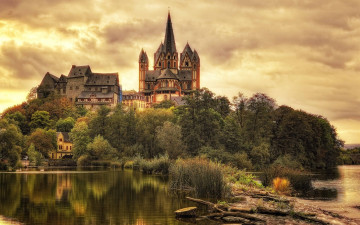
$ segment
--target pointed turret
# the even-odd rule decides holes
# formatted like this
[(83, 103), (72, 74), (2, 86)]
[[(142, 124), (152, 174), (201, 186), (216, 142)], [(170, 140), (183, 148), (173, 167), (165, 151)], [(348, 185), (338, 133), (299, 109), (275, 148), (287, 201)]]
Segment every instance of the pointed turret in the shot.
[(175, 39), (173, 31), (171, 19), (170, 12), (168, 12), (168, 16), (166, 28), (164, 44), (164, 50), (167, 54), (169, 52), (172, 54), (177, 52), (176, 50)]
[(181, 62), (182, 64), (185, 57), (187, 52), (188, 57), (191, 59), (193, 55), (193, 52), (189, 44), (187, 43), (183, 51), (180, 55), (180, 64)]
[(139, 63), (148, 63), (148, 57), (145, 51), (142, 49), (139, 56)]

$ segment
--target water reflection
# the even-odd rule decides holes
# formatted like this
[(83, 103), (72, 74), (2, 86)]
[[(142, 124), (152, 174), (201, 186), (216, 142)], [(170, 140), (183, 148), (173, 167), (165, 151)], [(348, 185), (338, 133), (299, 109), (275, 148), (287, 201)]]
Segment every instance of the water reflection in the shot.
[(69, 172), (55, 173), (0, 173), (0, 216), (16, 219), (27, 224), (187, 224), (175, 220), (173, 214), (176, 209), (189, 206), (187, 202), (181, 198), (170, 196), (167, 191), (167, 180), (160, 176), (148, 176), (137, 172), (129, 171), (104, 171), (91, 173), (87, 172), (86, 173), (73, 171)]

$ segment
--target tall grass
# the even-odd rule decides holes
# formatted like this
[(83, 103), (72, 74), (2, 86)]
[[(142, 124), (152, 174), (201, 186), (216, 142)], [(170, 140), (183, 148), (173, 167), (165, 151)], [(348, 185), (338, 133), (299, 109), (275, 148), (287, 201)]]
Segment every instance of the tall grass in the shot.
[(149, 160), (142, 160), (140, 163), (140, 169), (141, 169), (143, 173), (151, 174), (154, 173), (167, 175), (169, 173), (170, 161), (168, 155), (162, 155), (164, 156), (157, 157), (153, 159)]
[(170, 175), (170, 188), (178, 190), (188, 190), (192, 191), (197, 197), (214, 198), (220, 198), (225, 196), (227, 189), (223, 174), (220, 166), (217, 164), (205, 159), (195, 158), (185, 160), (181, 159), (177, 160), (175, 164), (171, 165), (169, 173)]

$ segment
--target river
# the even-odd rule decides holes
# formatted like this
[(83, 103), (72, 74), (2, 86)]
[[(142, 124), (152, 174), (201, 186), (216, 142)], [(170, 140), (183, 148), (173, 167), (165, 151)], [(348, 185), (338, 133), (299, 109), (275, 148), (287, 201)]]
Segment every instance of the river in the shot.
[[(138, 225), (151, 224), (187, 224), (180, 221), (175, 220), (173, 212), (177, 209), (194, 205), (181, 197), (168, 192), (167, 178), (162, 176), (146, 175), (136, 171), (126, 170), (99, 170), (85, 171), (78, 169), (51, 169), (47, 171), (28, 171), (12, 173), (0, 173), (0, 224), (4, 223), (45, 224), (134, 224)], [(340, 166), (336, 170), (326, 173), (320, 173), (314, 176), (312, 181), (313, 189), (302, 201), (312, 204), (317, 204), (323, 208), (336, 211), (358, 219), (360, 210), (352, 207), (360, 204), (360, 166)]]
[[(345, 166), (339, 166), (333, 170), (322, 171), (313, 175), (311, 183), (313, 189), (308, 194), (301, 197), (302, 201), (307, 204), (315, 205), (322, 208), (322, 209), (329, 210), (348, 217), (360, 219), (360, 170), (360, 165), (347, 165)], [(357, 205), (359, 208), (356, 208)]]

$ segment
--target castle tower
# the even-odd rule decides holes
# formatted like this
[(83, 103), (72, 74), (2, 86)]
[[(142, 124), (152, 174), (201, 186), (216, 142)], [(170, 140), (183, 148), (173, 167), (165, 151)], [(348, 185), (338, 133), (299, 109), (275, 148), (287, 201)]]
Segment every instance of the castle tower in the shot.
[(145, 75), (147, 70), (148, 72), (148, 57), (145, 51), (142, 49), (139, 56), (139, 90), (140, 92), (144, 91), (145, 87)]

